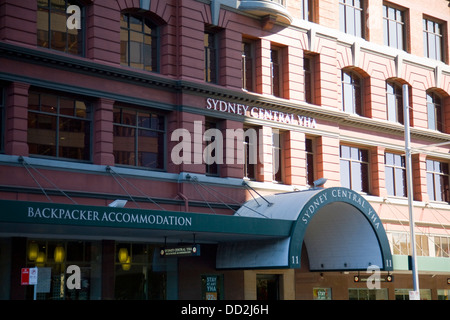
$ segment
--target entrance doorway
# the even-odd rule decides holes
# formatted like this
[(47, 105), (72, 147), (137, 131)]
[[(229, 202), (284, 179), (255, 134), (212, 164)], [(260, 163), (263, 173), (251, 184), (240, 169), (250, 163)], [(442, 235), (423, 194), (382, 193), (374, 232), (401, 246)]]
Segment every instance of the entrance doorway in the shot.
[(257, 300), (280, 300), (280, 276), (277, 274), (257, 274)]

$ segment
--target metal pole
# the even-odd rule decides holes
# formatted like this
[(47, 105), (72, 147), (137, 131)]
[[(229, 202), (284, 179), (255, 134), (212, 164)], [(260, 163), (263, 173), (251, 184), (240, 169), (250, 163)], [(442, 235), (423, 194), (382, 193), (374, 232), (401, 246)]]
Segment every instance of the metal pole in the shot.
[(417, 268), (416, 250), (415, 241), (415, 233), (414, 229), (415, 225), (414, 221), (413, 204), (413, 189), (411, 157), (410, 135), (409, 112), (409, 100), (408, 85), (404, 84), (402, 88), (403, 90), (403, 111), (404, 117), (405, 139), (405, 150), (406, 172), (408, 200), (410, 232), (411, 239), (412, 253), (412, 261), (413, 284), (416, 296), (420, 301), (419, 286), (419, 282)]

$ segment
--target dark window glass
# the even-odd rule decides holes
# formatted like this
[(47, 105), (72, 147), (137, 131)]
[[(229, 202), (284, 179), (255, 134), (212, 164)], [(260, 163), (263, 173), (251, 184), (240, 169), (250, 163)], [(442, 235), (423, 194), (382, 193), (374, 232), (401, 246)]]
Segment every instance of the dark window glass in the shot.
[[(84, 43), (84, 36), (83, 32), (84, 28), (84, 20), (83, 9), (77, 1), (69, 0), (38, 0), (37, 21), (37, 46), (52, 49), (76, 55), (83, 55)], [(79, 28), (74, 27), (70, 29), (67, 26), (67, 22), (72, 13), (66, 13), (67, 8), (72, 5), (77, 5), (80, 9), (80, 17), (81, 19)]]
[(276, 49), (272, 49), (271, 52), (271, 90), (272, 90), (271, 94), (277, 97), (281, 97), (281, 63), (280, 58), (281, 60), (281, 54), (280, 50)]
[(204, 35), (205, 65), (205, 69), (204, 80), (207, 82), (217, 83), (218, 79), (218, 65), (217, 44), (218, 46), (217, 39), (218, 36), (215, 32), (205, 31)]
[(441, 162), (433, 160), (426, 160), (427, 180), (427, 189), (430, 200), (435, 201), (440, 201), (449, 202), (449, 172), (448, 163)]
[(313, 140), (307, 138), (305, 141), (306, 161), (306, 165), (307, 183), (309, 186), (313, 186), (313, 182), (315, 181), (315, 174), (314, 157), (313, 144)]
[(369, 167), (368, 150), (347, 146), (340, 146), (340, 158), (341, 180), (341, 186), (349, 188), (355, 191), (369, 193)]
[(313, 74), (314, 58), (310, 56), (304, 56), (303, 63), (304, 72), (305, 94), (305, 101), (309, 103), (313, 103), (314, 88), (313, 83), (314, 83), (313, 78)]
[(158, 33), (158, 27), (149, 19), (125, 13), (121, 13), (121, 32), (120, 36), (121, 50), (121, 65), (127, 66), (148, 71), (159, 72)]
[(258, 153), (258, 132), (256, 128), (245, 128), (244, 131), (244, 178), (252, 180), (256, 179), (257, 161)]
[(54, 95), (43, 93), (30, 92), (29, 97), (28, 130), (28, 144), (30, 154), (45, 156), (83, 160), (90, 160), (91, 156), (91, 107), (89, 103), (75, 98)]
[(5, 122), (4, 124), (5, 118), (5, 105), (4, 88), (0, 87), (0, 152), (3, 152), (4, 148), (4, 138), (5, 132), (4, 134), (5, 128)]
[(116, 164), (135, 166), (153, 169), (164, 169), (165, 135), (165, 116), (149, 111), (116, 106), (113, 113), (114, 125), (114, 135), (113, 150)]
[(254, 83), (253, 79), (254, 75), (254, 67), (253, 48), (253, 44), (249, 42), (243, 42), (242, 45), (242, 88), (248, 91), (254, 91)]

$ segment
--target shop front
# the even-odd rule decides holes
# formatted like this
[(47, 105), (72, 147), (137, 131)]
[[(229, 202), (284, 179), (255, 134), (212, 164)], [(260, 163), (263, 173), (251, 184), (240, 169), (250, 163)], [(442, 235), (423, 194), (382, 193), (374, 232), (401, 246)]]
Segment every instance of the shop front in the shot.
[[(233, 215), (208, 214), (52, 203), (0, 200), (0, 240), (2, 299), (73, 300), (101, 300), (222, 299), (296, 299), (296, 281), (295, 270), (299, 270), (307, 259), (308, 270), (330, 272), (356, 270), (364, 270), (375, 265), (386, 272), (392, 270), (392, 256), (382, 224), (370, 204), (360, 195), (346, 188), (314, 188), (310, 190), (272, 195), (247, 202)], [(36, 285), (24, 284), (21, 280), (23, 269), (38, 267), (38, 281)], [(317, 295), (326, 295), (327, 291), (317, 290)]]

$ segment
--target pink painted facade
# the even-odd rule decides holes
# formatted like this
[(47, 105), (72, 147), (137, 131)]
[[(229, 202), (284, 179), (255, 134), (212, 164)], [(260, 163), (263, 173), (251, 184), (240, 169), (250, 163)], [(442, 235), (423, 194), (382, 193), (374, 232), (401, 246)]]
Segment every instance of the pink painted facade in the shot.
[[(325, 187), (343, 187), (341, 145), (368, 151), (367, 190), (361, 192), (376, 210), (386, 230), (397, 265), (398, 284), (382, 284), (389, 292), (388, 299), (395, 299), (396, 289), (410, 288), (410, 273), (404, 263), (407, 253), (400, 250), (403, 244), (397, 242), (398, 235), (409, 235), (407, 197), (389, 194), (385, 157), (387, 153), (404, 155), (404, 124), (389, 120), (386, 83), (391, 80), (400, 85), (407, 84), (409, 89), (411, 136), (414, 152), (412, 161), (416, 227), (416, 234), (425, 242), (421, 278), (432, 299), (444, 296), (448, 299), (449, 258), (450, 242), (450, 207), (448, 201), (430, 200), (427, 179), (427, 159), (448, 165), (450, 141), (450, 30), (448, 1), (362, 1), (363, 38), (340, 31), (340, 1), (307, 1), (312, 7), (311, 21), (304, 20), (299, 9), (301, 0), (289, 1), (286, 8), (292, 18), (290, 24), (274, 22), (264, 16), (240, 10), (239, 1), (161, 0), (142, 1), (134, 0), (85, 0), (78, 2), (83, 8), (83, 54), (74, 55), (38, 46), (38, 1), (0, 0), (0, 88), (3, 92), (0, 155), (0, 200), (50, 201), (41, 191), (45, 189), (53, 202), (70, 204), (72, 197), (80, 205), (106, 205), (118, 197), (135, 197), (140, 208), (157, 209), (159, 205), (170, 211), (233, 214), (228, 206), (236, 207), (251, 199), (251, 191), (242, 187), (243, 180), (262, 195), (308, 189), (306, 139), (312, 139), (313, 179), (328, 178)], [(29, 146), (29, 93), (35, 91), (88, 99), (92, 107), (89, 160), (81, 161), (31, 153)], [(115, 109), (118, 105), (155, 111), (165, 118), (163, 170), (150, 170), (137, 166), (121, 166), (115, 158)], [(254, 179), (243, 179), (244, 164), (235, 162), (219, 164), (217, 174), (209, 175), (204, 162), (196, 163), (207, 144), (203, 137), (207, 121), (215, 122), (225, 137), (227, 129), (237, 130), (249, 127), (261, 129), (258, 137), (259, 157)], [(121, 65), (121, 12), (151, 19), (158, 27), (158, 49), (159, 69), (156, 73)], [(385, 46), (383, 34), (383, 4), (403, 12), (404, 50)], [(353, 71), (360, 79), (362, 114), (345, 112), (342, 71)], [(441, 24), (442, 61), (424, 57), (423, 22), (425, 18)], [(215, 83), (205, 81), (205, 30), (212, 30), (217, 36), (217, 79)], [(296, 286), (286, 297), (292, 299), (313, 299), (312, 293), (319, 280), (307, 281), (318, 275), (303, 268), (295, 273)], [(181, 128), (191, 133), (192, 162), (175, 164), (171, 153), (180, 140), (171, 140), (172, 132)], [(431, 130), (427, 104), (427, 92), (435, 92), (440, 98), (442, 130)], [(242, 89), (243, 43), (252, 43), (252, 90)], [(278, 129), (281, 134), (281, 181), (274, 181), (272, 134)], [(246, 115), (207, 108), (207, 98), (248, 106)], [(305, 117), (304, 125), (256, 115), (251, 111), (254, 107), (274, 112)], [(279, 80), (279, 97), (273, 94), (273, 67), (271, 53), (278, 52)], [(200, 192), (185, 176), (195, 177), (218, 192)], [(333, 288), (344, 280), (331, 272), (320, 285)], [(135, 188), (123, 187), (108, 170), (109, 168), (125, 177)], [(41, 173), (37, 182), (21, 162), (22, 158)], [(198, 288), (194, 286), (179, 297), (188, 299), (199, 299)], [(244, 275), (229, 272), (229, 285), (234, 288)], [(11, 298), (24, 299), (24, 293), (18, 288), (11, 290)], [(249, 289), (245, 287), (235, 296), (229, 293), (234, 299), (243, 299)], [(305, 56), (312, 61), (311, 73), (305, 71)], [(347, 292), (336, 292), (335, 299), (348, 299)], [(188, 287), (189, 281), (181, 278), (178, 290)], [(364, 288), (346, 278), (348, 288)], [(232, 152), (236, 157), (242, 147), (233, 143)], [(307, 92), (306, 73), (310, 74), (311, 92)], [(448, 182), (441, 187), (449, 188), (448, 171), (443, 173)], [(428, 259), (436, 259), (436, 267), (427, 263)], [(312, 95), (312, 103), (305, 102), (308, 94)], [(436, 283), (427, 278), (438, 274)], [(202, 131), (195, 131), (201, 121)], [(70, 198), (60, 194), (62, 189)], [(126, 207), (134, 207), (130, 200)], [(203, 142), (199, 149), (196, 141)]]

